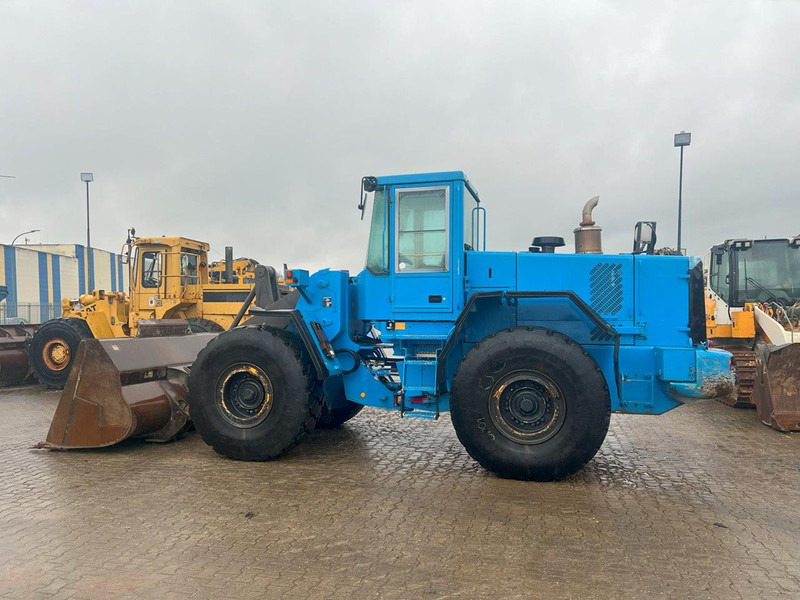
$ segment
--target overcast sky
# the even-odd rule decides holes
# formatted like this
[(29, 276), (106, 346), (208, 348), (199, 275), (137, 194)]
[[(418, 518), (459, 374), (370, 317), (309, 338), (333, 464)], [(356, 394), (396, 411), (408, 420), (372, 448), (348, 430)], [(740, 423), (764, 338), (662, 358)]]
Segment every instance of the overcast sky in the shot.
[(210, 242), (219, 259), (226, 244), (267, 264), (361, 270), (369, 221), (360, 222), (356, 207), (361, 176), (464, 169), (488, 209), (488, 248), (495, 250), (524, 250), (534, 235), (562, 235), (572, 251), (572, 233), (586, 199), (601, 196), (594, 216), (603, 229), (606, 252), (629, 252), (636, 220), (658, 220), (659, 245), (676, 246), (679, 150), (672, 146), (675, 131), (693, 132), (684, 165), (684, 246), (694, 255), (726, 237), (794, 236), (800, 232), (797, 174), (800, 167), (800, 4), (793, 2), (291, 2), (87, 2), (0, 1), (0, 174), (16, 176), (0, 179), (0, 242), (6, 243), (26, 229), (42, 229), (31, 242), (85, 243), (85, 190), (78, 173), (92, 170), (92, 246), (117, 251), (132, 224), (140, 235), (181, 235)]

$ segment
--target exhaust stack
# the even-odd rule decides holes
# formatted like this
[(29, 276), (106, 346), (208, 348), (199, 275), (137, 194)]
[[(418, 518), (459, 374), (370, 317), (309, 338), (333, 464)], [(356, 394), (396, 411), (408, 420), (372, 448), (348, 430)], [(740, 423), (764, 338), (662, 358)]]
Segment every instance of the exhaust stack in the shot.
[(599, 196), (595, 196), (588, 201), (585, 205), (582, 212), (582, 220), (578, 228), (574, 229), (575, 243), (575, 254), (602, 254), (601, 227), (595, 225), (595, 221), (592, 218), (592, 212), (599, 202)]
[(225, 283), (229, 284), (234, 283), (233, 278), (233, 247), (229, 246), (225, 246)]

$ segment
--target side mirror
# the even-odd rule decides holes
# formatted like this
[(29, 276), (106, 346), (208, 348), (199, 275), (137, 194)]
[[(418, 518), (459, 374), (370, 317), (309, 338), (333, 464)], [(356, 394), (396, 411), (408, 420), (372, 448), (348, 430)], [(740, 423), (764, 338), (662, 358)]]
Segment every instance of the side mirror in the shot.
[(648, 221), (641, 221), (636, 223), (635, 229), (633, 250), (633, 254), (646, 254), (650, 255), (654, 254), (656, 239), (656, 222)]
[(359, 203), (357, 208), (361, 211), (361, 220), (363, 220), (366, 206), (367, 193), (376, 191), (377, 187), (377, 178), (373, 176), (367, 176), (362, 178), (361, 183), (361, 188), (359, 196)]

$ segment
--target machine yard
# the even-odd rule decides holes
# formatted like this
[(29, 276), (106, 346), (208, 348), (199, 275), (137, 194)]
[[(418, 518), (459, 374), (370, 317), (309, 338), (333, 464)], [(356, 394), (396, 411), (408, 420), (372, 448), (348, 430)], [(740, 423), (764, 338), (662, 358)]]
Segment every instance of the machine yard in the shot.
[(800, 54), (800, 2), (483, 2), (82, 2), (0, 2), (3, 75), (0, 158), (0, 600), (684, 600), (800, 599), (800, 191), (795, 175), (800, 154), (800, 70), (789, 68)]
[(166, 446), (133, 440), (106, 450), (59, 452), (30, 449), (45, 435), (60, 394), (41, 385), (0, 389), (0, 531), (0, 598), (504, 598), (755, 598), (796, 597), (800, 592), (800, 485), (800, 436), (781, 434), (761, 424), (752, 411), (734, 410), (713, 400), (696, 403), (661, 416), (613, 415), (607, 441), (582, 471), (559, 483), (537, 484), (502, 479), (483, 469), (466, 454), (446, 417), (436, 422), (400, 418), (386, 411), (367, 409), (339, 429), (315, 431), (285, 459), (263, 463), (234, 462), (219, 456), (193, 432)]
[[(28, 330), (17, 326), (2, 344), (7, 386), (2, 389), (2, 449), (0, 598), (248, 597), (295, 598), (767, 597), (800, 593), (799, 436), (787, 432), (800, 428), (796, 379), (796, 238), (772, 241), (782, 252), (769, 268), (787, 277), (782, 286), (755, 271), (752, 252), (740, 294), (737, 259), (720, 259), (731, 243), (706, 260), (655, 250), (654, 224), (636, 225), (633, 253), (603, 253), (596, 197), (585, 203), (575, 235), (575, 253), (555, 251), (566, 243), (558, 236), (536, 236), (527, 251), (486, 251), (486, 209), (465, 174), (456, 171), (362, 178), (359, 210), (372, 206), (366, 266), (361, 272), (288, 268), (278, 271), (227, 252), (224, 265), (208, 266), (207, 244), (180, 237), (134, 238), (131, 231), (124, 254), (130, 293), (97, 290), (62, 302), (63, 316)], [(728, 265), (734, 277), (718, 275)]]

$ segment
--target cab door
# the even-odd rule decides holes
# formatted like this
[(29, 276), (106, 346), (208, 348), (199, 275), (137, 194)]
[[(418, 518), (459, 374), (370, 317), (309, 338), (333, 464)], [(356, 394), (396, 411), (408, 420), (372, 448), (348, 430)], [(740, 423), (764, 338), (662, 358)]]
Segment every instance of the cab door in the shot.
[(135, 281), (131, 282), (132, 308), (133, 312), (139, 313), (139, 318), (152, 318), (154, 312), (166, 296), (166, 263), (163, 250), (152, 247), (138, 247), (137, 251), (136, 262), (133, 272)]
[(181, 298), (192, 301), (200, 298), (200, 289), (199, 258), (199, 252), (189, 248), (182, 248), (180, 256), (180, 276)]
[(447, 185), (427, 187), (395, 187), (393, 197), (394, 237), (393, 252), (392, 313), (396, 320), (437, 320), (453, 313), (453, 279), (450, 243), (451, 187)]

